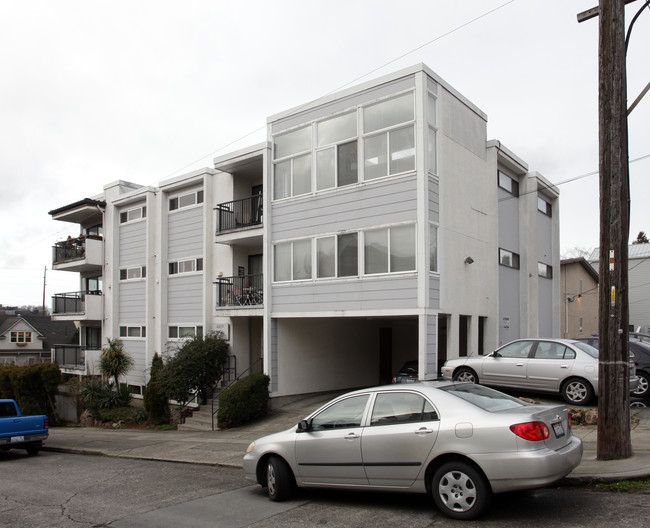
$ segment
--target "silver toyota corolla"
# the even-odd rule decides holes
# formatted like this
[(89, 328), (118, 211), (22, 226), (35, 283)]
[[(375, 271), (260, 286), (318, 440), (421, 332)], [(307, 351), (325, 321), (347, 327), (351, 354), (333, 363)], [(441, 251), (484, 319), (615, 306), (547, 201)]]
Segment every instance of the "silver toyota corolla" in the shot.
[(532, 405), (481, 385), (440, 381), (417, 383), (402, 387), (391, 386), (377, 387), (348, 393), (331, 401), (288, 430), (261, 438), (249, 446), (243, 462), (246, 478), (267, 488), (271, 500), (280, 501), (288, 498), (294, 486), (421, 492), (430, 494), (441, 512), (450, 517), (460, 519), (473, 519), (485, 510), (493, 493), (546, 486), (564, 477), (579, 464), (582, 454), (582, 442), (572, 434), (568, 409), (563, 406)]
[[(479, 383), (491, 386), (511, 388), (534, 391), (560, 393), (568, 404), (577, 405), (585, 405), (597, 395), (598, 387), (598, 350), (586, 343), (575, 340), (538, 338), (540, 339), (519, 339), (502, 346), (492, 353), (484, 356), (463, 357), (446, 361), (442, 368), (442, 379)], [(630, 379), (630, 391), (636, 390), (638, 382), (633, 361), (629, 362)]]

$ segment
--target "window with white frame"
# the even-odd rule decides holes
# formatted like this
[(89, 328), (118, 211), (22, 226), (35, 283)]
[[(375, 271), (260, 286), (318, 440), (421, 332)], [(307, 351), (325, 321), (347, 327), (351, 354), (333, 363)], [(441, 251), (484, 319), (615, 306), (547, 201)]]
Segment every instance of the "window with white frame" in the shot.
[(306, 239), (282, 243), (274, 245), (274, 279), (276, 282), (297, 280), (307, 280), (312, 278), (312, 268), (311, 253), (312, 243), (311, 239)]
[(196, 259), (191, 259), (169, 262), (168, 266), (169, 270), (169, 275), (197, 272), (203, 270), (203, 258), (194, 258)]
[(10, 342), (15, 343), (32, 343), (32, 331), (12, 331), (10, 334)]
[(120, 338), (146, 338), (146, 326), (134, 326), (124, 325), (119, 327)]
[(146, 277), (146, 266), (138, 266), (134, 267), (124, 268), (120, 269), (120, 280), (134, 280), (141, 279)]
[(552, 215), (552, 207), (550, 203), (541, 197), (538, 196), (538, 203), (537, 207), (540, 212), (547, 216), (551, 217)]
[(358, 233), (355, 232), (323, 237), (316, 239), (316, 256), (317, 278), (329, 278), (355, 276), (359, 275), (358, 266)]
[(499, 263), (500, 265), (516, 269), (520, 269), (520, 258), (519, 254), (500, 248), (499, 251)]
[(437, 235), (438, 229), (436, 225), (430, 225), (429, 234), (430, 243), (429, 248), (429, 255), (430, 271), (434, 272), (438, 272), (438, 257), (437, 259), (438, 247)]
[(274, 157), (273, 194), (274, 200), (304, 194), (311, 192), (311, 164), (312, 130), (310, 125), (273, 137)]
[(409, 225), (364, 231), (364, 274), (392, 273), (415, 270), (415, 225)]
[(171, 339), (181, 339), (199, 337), (203, 336), (203, 326), (199, 325), (170, 325), (168, 328), (168, 337)]
[(552, 279), (552, 266), (546, 264), (541, 262), (538, 262), (538, 276), (549, 279)]
[(427, 118), (428, 126), (427, 130), (428, 135), (427, 140), (427, 169), (430, 174), (437, 174), (437, 105), (437, 97), (429, 91), (427, 101)]
[(317, 143), (316, 160), (316, 189), (320, 190), (334, 187), (338, 187), (357, 183), (358, 179), (357, 144), (357, 112), (353, 111), (321, 121), (316, 124)]
[(367, 106), (363, 108), (364, 154), (364, 180), (369, 180), (385, 176), (415, 170), (415, 153), (414, 98), (413, 93), (409, 92), (400, 96)]
[(120, 212), (120, 223), (125, 223), (145, 218), (146, 216), (146, 206), (141, 206), (139, 207)]
[(182, 208), (191, 206), (203, 203), (204, 192), (201, 190), (180, 195), (169, 199), (169, 210), (172, 211)]
[(498, 171), (498, 186), (508, 192), (514, 196), (519, 196), (519, 184), (517, 180), (509, 176), (502, 171)]

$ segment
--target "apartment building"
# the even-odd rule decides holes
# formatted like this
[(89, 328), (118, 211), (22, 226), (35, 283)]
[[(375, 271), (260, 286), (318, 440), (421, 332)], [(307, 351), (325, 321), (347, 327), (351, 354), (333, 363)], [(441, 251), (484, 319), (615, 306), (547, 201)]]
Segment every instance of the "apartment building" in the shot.
[(79, 320), (82, 329), (79, 346), (66, 354), (77, 362), (66, 366), (90, 375), (102, 344), (109, 337), (120, 337), (137, 362), (127, 382), (139, 391), (146, 383), (153, 353), (170, 353), (183, 338), (220, 329), (232, 345), (229, 376), (264, 370), (271, 378), (271, 393), (276, 397), (386, 383), (406, 360), (418, 359), (421, 380), (435, 378), (445, 358), (487, 353), (500, 344), (522, 336), (560, 336), (558, 189), (497, 141), (487, 141), (487, 115), (425, 66), (418, 65), (268, 117), (266, 142), (214, 159), (214, 166), (165, 181), (154, 187), (119, 181), (106, 185), (101, 194), (49, 212), (54, 219), (80, 224), (82, 236), (56, 246), (77, 249), (54, 257), (54, 268), (80, 273), (80, 291), (54, 297), (54, 317)]

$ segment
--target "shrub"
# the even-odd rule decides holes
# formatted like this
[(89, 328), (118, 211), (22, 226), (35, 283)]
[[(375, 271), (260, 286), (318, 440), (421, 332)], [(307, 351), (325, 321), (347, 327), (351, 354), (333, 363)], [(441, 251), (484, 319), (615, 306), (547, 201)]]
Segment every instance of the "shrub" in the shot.
[(156, 425), (161, 424), (166, 422), (169, 416), (169, 408), (167, 396), (164, 392), (160, 378), (162, 370), (164, 367), (162, 359), (156, 352), (153, 358), (150, 374), (150, 378), (147, 384), (144, 394), (144, 406), (152, 423)]
[(266, 374), (257, 373), (251, 375), (236, 382), (222, 393), (219, 398), (219, 406), (217, 418), (219, 427), (224, 428), (240, 426), (264, 416), (268, 413), (269, 393), (268, 387), (270, 379)]
[(102, 381), (96, 378), (90, 378), (84, 384), (81, 389), (80, 396), (88, 411), (96, 418), (100, 418), (102, 410), (128, 406), (132, 398), (130, 391), (126, 385), (120, 386), (118, 390), (114, 390), (113, 386)]
[(26, 415), (33, 414), (47, 414), (53, 424), (55, 420), (55, 403), (54, 396), (57, 394), (62, 375), (58, 365), (50, 363), (24, 366), (0, 366), (0, 398), (16, 399), (22, 414)]
[(109, 409), (100, 409), (99, 413), (99, 417), (102, 421), (113, 422), (134, 422), (138, 424), (141, 424), (147, 421), (147, 414), (145, 409), (127, 406), (121, 406)]

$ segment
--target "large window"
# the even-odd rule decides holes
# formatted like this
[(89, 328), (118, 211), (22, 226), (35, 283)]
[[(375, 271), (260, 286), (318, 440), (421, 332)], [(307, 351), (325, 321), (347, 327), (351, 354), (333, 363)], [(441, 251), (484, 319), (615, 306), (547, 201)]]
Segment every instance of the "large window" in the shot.
[(203, 336), (203, 327), (200, 325), (170, 325), (168, 328), (168, 337), (171, 339), (181, 339), (199, 337)]
[(515, 196), (519, 196), (519, 185), (517, 180), (498, 170), (498, 186), (511, 194)]
[(369, 231), (364, 232), (364, 274), (372, 274), (415, 270), (415, 225), (409, 225)]
[(438, 250), (437, 233), (438, 229), (437, 226), (430, 225), (429, 238), (430, 238), (429, 255), (430, 271), (434, 272), (438, 272)]
[(32, 335), (31, 331), (12, 331), (10, 334), (10, 342), (15, 343), (31, 343), (32, 339)]
[(541, 197), (538, 197), (538, 203), (537, 207), (539, 211), (546, 215), (550, 217), (552, 216), (552, 208), (551, 204)]
[(428, 124), (427, 151), (427, 169), (430, 174), (437, 174), (437, 109), (436, 107), (437, 99), (435, 95), (429, 92), (427, 103), (427, 120)]
[[(371, 180), (381, 177), (415, 170), (415, 116), (413, 91), (336, 115), (278, 135), (274, 136), (273, 196), (275, 200), (353, 184), (362, 180)], [(429, 166), (435, 168), (435, 122), (429, 122)], [(431, 119), (435, 119), (435, 98), (431, 97), (433, 109), (428, 111)], [(363, 134), (361, 138), (358, 122), (362, 122)], [(360, 159), (363, 163), (360, 171)], [(316, 173), (312, 179), (312, 170)]]
[(169, 262), (169, 274), (172, 275), (178, 274), (189, 273), (203, 270), (203, 258), (197, 258), (195, 259), (191, 259)]
[(274, 248), (274, 281), (308, 280), (312, 278), (311, 251), (312, 244), (310, 239), (295, 241), (276, 244)]
[[(415, 129), (412, 123), (414, 119), (414, 100), (412, 92), (401, 96), (378, 103), (364, 108), (363, 112), (364, 134), (364, 181), (388, 175), (409, 171), (415, 169)], [(412, 124), (406, 126), (402, 125), (407, 122)]]
[(146, 337), (146, 326), (120, 326), (119, 329), (121, 338), (142, 338)]
[(552, 279), (552, 266), (546, 264), (541, 262), (538, 262), (538, 276), (549, 279)]

